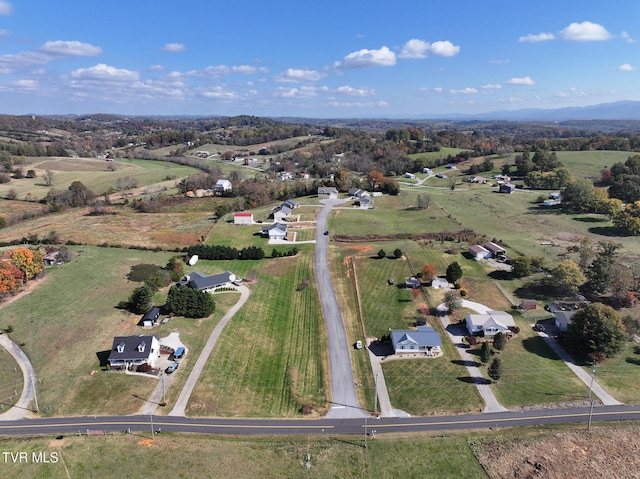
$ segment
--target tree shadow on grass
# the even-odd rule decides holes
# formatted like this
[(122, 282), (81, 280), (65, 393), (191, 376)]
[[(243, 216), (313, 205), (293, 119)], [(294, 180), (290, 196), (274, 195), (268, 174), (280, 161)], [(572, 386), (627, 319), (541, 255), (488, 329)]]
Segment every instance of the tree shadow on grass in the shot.
[(495, 280), (499, 280), (508, 281), (513, 280), (513, 276), (511, 272), (502, 270), (494, 270), (488, 274), (488, 276)]
[(629, 357), (625, 359), (626, 362), (630, 364), (639, 365), (640, 367), (640, 359), (631, 357)]
[(482, 364), (480, 362), (468, 360), (461, 360), (455, 359), (457, 360), (452, 360), (451, 363), (462, 366), (467, 367), (471, 366), (472, 367), (480, 367)]
[(536, 355), (543, 358), (557, 360), (561, 360), (557, 354), (548, 346), (542, 337), (536, 336), (535, 337), (527, 338), (522, 341), (522, 345), (527, 351)]
[(480, 377), (479, 377), (462, 376), (457, 378), (459, 381), (464, 382), (470, 384), (481, 385), (485, 385), (492, 384), (491, 380)]
[(588, 228), (589, 232), (596, 235), (610, 237), (623, 237), (628, 236), (621, 233), (620, 229), (613, 226), (599, 226), (597, 227), (592, 227)]
[(518, 297), (524, 299), (546, 300), (550, 297), (555, 297), (557, 293), (557, 289), (555, 288), (543, 279), (541, 280), (533, 281), (529, 281), (519, 288), (515, 289), (514, 294)]

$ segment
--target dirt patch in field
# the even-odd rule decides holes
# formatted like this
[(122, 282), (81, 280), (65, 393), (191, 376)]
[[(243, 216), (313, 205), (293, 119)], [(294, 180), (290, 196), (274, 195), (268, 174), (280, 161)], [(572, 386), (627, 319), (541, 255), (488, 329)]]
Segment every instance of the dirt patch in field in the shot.
[(157, 445), (154, 440), (150, 439), (144, 439), (137, 442), (138, 445), (148, 447), (156, 447)]
[(526, 435), (511, 439), (489, 440), (473, 444), (478, 459), (491, 478), (514, 478), (531, 479), (538, 478), (555, 479), (597, 477), (616, 478), (640, 478), (640, 427), (620, 428), (604, 427), (595, 428), (590, 432), (585, 429), (569, 431), (547, 431), (535, 436)]

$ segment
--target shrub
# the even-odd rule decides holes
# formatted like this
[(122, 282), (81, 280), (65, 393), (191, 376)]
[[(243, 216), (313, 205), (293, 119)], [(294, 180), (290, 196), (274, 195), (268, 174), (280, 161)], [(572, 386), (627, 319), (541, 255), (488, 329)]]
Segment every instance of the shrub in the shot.
[(467, 291), (463, 289), (460, 289), (459, 293), (461, 297), (466, 297), (467, 293)]
[(469, 335), (465, 337), (466, 342), (470, 345), (473, 346), (477, 345), (478, 341), (476, 337), (471, 335)]
[(493, 342), (493, 347), (497, 350), (503, 350), (506, 345), (506, 337), (502, 332), (498, 332), (494, 337)]
[(454, 284), (454, 288), (459, 290), (460, 289), (462, 288), (462, 284), (459, 282), (455, 282)]

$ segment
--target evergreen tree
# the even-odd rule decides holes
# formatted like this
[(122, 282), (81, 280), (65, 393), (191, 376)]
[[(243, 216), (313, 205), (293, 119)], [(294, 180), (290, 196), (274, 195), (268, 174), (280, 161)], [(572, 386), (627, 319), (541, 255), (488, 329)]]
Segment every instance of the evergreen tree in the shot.
[(380, 249), (377, 254), (378, 258), (380, 259), (384, 259), (386, 257), (386, 253), (384, 249)]
[(143, 285), (135, 289), (132, 293), (127, 304), (127, 309), (133, 313), (138, 314), (143, 314), (150, 308), (154, 292), (147, 284), (143, 284)]
[(454, 263), (449, 264), (446, 271), (446, 276), (447, 280), (451, 283), (455, 283), (459, 279), (462, 277), (462, 270), (460, 266), (457, 262), (452, 262)]
[(499, 358), (495, 358), (492, 362), (488, 369), (488, 374), (494, 381), (498, 381), (500, 379), (502, 372), (501, 360)]
[(483, 363), (487, 363), (489, 360), (491, 356), (491, 349), (489, 343), (486, 341), (482, 343), (482, 344), (480, 352), (480, 358)]
[(506, 344), (506, 337), (504, 333), (500, 332), (499, 332), (494, 336), (493, 343), (493, 347), (497, 350), (503, 350)]

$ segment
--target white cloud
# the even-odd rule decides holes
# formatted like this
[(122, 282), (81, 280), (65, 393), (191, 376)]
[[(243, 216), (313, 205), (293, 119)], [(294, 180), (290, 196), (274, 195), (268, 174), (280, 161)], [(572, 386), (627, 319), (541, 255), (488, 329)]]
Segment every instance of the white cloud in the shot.
[(286, 82), (296, 82), (313, 81), (317, 81), (325, 77), (326, 75), (316, 70), (302, 69), (297, 69), (289, 68), (283, 73), (275, 78), (277, 81)]
[(79, 56), (95, 56), (102, 53), (102, 49), (93, 45), (76, 41), (48, 41), (38, 49), (40, 51), (51, 55), (68, 56), (72, 57)]
[(10, 15), (12, 12), (12, 6), (10, 2), (4, 1), (0, 1), (0, 15)]
[(494, 59), (490, 60), (491, 65), (492, 64), (506, 64), (510, 63), (511, 60), (509, 59)]
[(457, 90), (455, 89), (450, 89), (449, 92), (451, 94), (464, 94), (462, 95), (477, 94), (478, 90), (474, 88), (467, 87), (467, 88)]
[(437, 93), (441, 93), (445, 90), (441, 87), (434, 87), (433, 90)]
[(188, 73), (191, 75), (198, 75), (202, 74), (214, 76), (228, 75), (233, 73), (249, 75), (249, 74), (268, 73), (268, 69), (263, 67), (255, 67), (248, 65), (235, 65), (233, 66), (221, 65), (210, 66), (201, 71), (193, 71)]
[(627, 72), (636, 70), (634, 69), (636, 68), (629, 64), (623, 64), (618, 67), (618, 70)]
[(368, 88), (354, 88), (350, 86), (343, 86), (336, 88), (335, 92), (341, 94), (349, 96), (356, 96), (363, 97), (375, 95), (375, 90)]
[(447, 57), (456, 55), (460, 51), (460, 47), (454, 45), (449, 41), (437, 41), (431, 44), (431, 51), (434, 55), (443, 56)]
[(318, 96), (317, 88), (308, 86), (306, 87), (304, 86), (299, 88), (291, 88), (281, 87), (277, 88), (274, 92), (274, 97), (287, 98), (308, 98)]
[(334, 68), (365, 68), (381, 66), (393, 66), (396, 62), (396, 55), (388, 47), (384, 46), (377, 50), (372, 50), (364, 49), (351, 53), (344, 57), (343, 62), (334, 62)]
[(411, 39), (405, 43), (399, 56), (401, 58), (409, 59), (426, 58), (429, 53), (440, 56), (454, 56), (460, 51), (460, 47), (454, 45), (449, 41), (437, 41), (431, 44), (425, 41), (417, 39)]
[(535, 84), (535, 81), (533, 80), (528, 76), (526, 77), (517, 78), (512, 78), (506, 82), (507, 84), (512, 85), (521, 85), (530, 86)]
[(622, 31), (620, 36), (621, 36), (622, 39), (626, 40), (627, 43), (635, 43), (635, 41), (626, 31)]
[(414, 58), (424, 58), (428, 55), (430, 48), (430, 44), (422, 40), (416, 39), (411, 39), (405, 43), (399, 56), (401, 58), (405, 58), (409, 59)]
[(498, 84), (485, 84), (480, 87), (480, 88), (486, 90), (492, 90), (501, 89), (502, 87), (502, 85)]
[(159, 50), (172, 53), (186, 51), (186, 47), (184, 44), (180, 43), (167, 43)]
[(225, 100), (227, 101), (240, 99), (237, 93), (233, 91), (227, 90), (225, 87), (219, 86), (207, 90), (201, 93), (202, 96), (208, 99), (221, 100)]
[(601, 25), (587, 21), (579, 23), (574, 22), (560, 31), (560, 37), (565, 40), (572, 41), (600, 41), (612, 39), (612, 35)]
[(97, 80), (104, 81), (114, 81), (118, 82), (129, 81), (137, 81), (139, 77), (138, 73), (136, 72), (124, 69), (120, 69), (104, 64), (99, 64), (86, 69), (82, 68), (72, 71), (71, 77), (75, 79), (93, 81)]
[(165, 69), (166, 68), (162, 65), (158, 64), (157, 65), (153, 65), (149, 67), (149, 70), (154, 71), (164, 71)]
[(545, 41), (554, 40), (556, 36), (552, 33), (548, 33), (542, 32), (538, 34), (527, 34), (529, 35), (519, 37), (518, 42), (529, 42), (533, 43)]
[(336, 102), (334, 101), (329, 103), (329, 106), (339, 108), (374, 108), (378, 107), (383, 108), (388, 106), (388, 102), (381, 100), (377, 102)]

